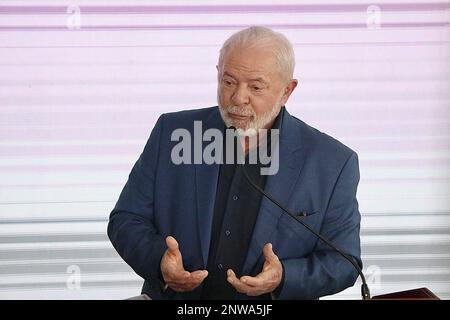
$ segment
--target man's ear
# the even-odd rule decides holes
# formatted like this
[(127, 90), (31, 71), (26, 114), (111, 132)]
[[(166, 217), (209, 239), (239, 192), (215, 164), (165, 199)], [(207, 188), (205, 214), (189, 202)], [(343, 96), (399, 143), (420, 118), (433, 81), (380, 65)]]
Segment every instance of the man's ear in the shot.
[(217, 73), (217, 79), (220, 80), (220, 70), (218, 65), (216, 65)]
[(298, 84), (298, 80), (296, 79), (291, 79), (287, 86), (285, 87), (283, 95), (281, 100), (281, 104), (282, 106), (285, 105), (289, 98), (292, 93), (297, 86)]

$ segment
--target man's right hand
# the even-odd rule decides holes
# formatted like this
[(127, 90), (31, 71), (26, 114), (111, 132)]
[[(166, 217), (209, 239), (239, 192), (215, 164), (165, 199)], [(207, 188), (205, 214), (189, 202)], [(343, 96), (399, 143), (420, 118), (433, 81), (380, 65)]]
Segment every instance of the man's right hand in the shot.
[(173, 236), (168, 236), (166, 239), (166, 243), (168, 248), (162, 258), (160, 266), (162, 275), (165, 282), (171, 289), (177, 292), (183, 292), (192, 291), (201, 284), (208, 274), (207, 270), (199, 270), (192, 272), (184, 271), (181, 252), (180, 252), (178, 243)]

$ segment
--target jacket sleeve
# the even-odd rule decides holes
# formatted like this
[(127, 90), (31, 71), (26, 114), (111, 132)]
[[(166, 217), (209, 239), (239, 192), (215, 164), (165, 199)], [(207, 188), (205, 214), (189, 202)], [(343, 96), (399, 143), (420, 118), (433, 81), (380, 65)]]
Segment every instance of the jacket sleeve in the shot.
[(140, 276), (146, 280), (153, 286), (159, 286), (160, 263), (162, 256), (167, 248), (163, 237), (159, 235), (154, 223), (154, 199), (155, 181), (160, 144), (160, 137), (162, 129), (163, 115), (158, 120), (142, 153), (134, 166), (115, 206), (110, 215), (107, 232), (110, 240), (119, 254), (132, 269)]
[[(352, 264), (319, 239), (313, 252), (307, 257), (296, 259), (286, 259), (282, 261), (284, 269), (284, 283), (277, 299), (314, 299), (339, 292), (355, 284), (358, 274)], [(359, 235), (361, 218), (356, 197), (356, 193), (359, 180), (359, 170), (357, 154), (353, 152), (344, 165), (334, 187), (321, 228), (320, 233), (345, 253), (354, 258), (361, 268), (363, 266), (360, 257), (360, 239)]]

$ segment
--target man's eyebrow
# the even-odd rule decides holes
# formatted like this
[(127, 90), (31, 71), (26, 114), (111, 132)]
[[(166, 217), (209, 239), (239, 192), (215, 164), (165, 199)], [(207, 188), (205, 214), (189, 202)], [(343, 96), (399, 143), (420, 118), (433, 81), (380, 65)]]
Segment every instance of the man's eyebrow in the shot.
[[(248, 81), (251, 82), (260, 82), (264, 84), (264, 85), (268, 85), (270, 83), (267, 80), (261, 77), (256, 77), (258, 78), (253, 78)], [(224, 76), (228, 76), (234, 79), (236, 79), (233, 75), (226, 71), (224, 71), (223, 74)]]
[(260, 82), (266, 85), (270, 83), (269, 82), (263, 78), (261, 77), (256, 78), (250, 79), (250, 81), (255, 82)]
[(224, 71), (223, 75), (228, 76), (234, 79), (235, 79), (235, 77), (226, 71)]

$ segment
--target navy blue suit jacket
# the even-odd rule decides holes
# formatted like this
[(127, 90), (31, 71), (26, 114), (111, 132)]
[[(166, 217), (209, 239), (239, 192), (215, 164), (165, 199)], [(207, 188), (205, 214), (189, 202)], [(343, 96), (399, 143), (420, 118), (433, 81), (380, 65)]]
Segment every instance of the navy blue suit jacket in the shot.
[[(143, 291), (154, 299), (199, 299), (201, 287), (191, 292), (177, 293), (162, 288), (160, 278), (160, 261), (166, 249), (165, 237), (172, 234), (179, 243), (185, 269), (191, 271), (206, 268), (210, 244), (214, 205), (220, 164), (185, 164), (175, 165), (171, 160), (171, 149), (178, 141), (171, 142), (171, 134), (175, 129), (184, 128), (193, 133), (195, 120), (202, 120), (203, 130), (211, 128), (224, 129), (224, 124), (217, 107), (164, 114), (159, 118), (143, 151), (132, 170), (117, 203), (110, 216), (108, 227), (108, 235), (116, 250), (138, 275), (145, 279)], [(336, 140), (302, 122), (285, 111), (282, 120), (279, 145), (279, 169), (276, 175), (268, 175), (265, 190), (295, 213), (308, 212), (301, 219), (333, 242), (346, 253), (354, 257), (360, 265), (360, 217), (356, 195), (359, 178), (358, 159), (356, 153)], [(350, 263), (328, 247), (302, 226), (284, 213), (267, 199), (263, 197), (242, 274), (255, 275), (261, 271), (264, 260), (262, 250), (265, 243), (272, 243), (274, 251), (282, 262), (284, 269), (284, 283), (278, 299), (312, 299), (338, 292), (354, 284), (358, 275)], [(250, 298), (237, 293), (236, 299)]]

